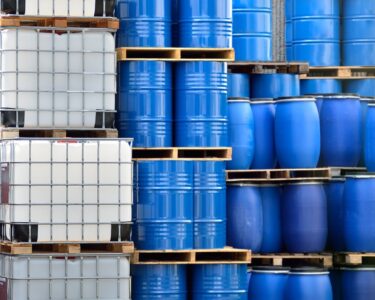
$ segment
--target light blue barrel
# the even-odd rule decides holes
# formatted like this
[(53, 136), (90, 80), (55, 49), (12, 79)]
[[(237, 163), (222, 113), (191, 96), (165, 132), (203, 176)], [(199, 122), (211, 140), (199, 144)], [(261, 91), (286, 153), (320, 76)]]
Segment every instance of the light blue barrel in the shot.
[(228, 75), (228, 98), (250, 98), (250, 74), (230, 73)]
[(293, 0), (285, 0), (285, 45), (286, 57), (286, 61), (293, 61), (293, 48), (292, 50), (293, 44), (293, 25), (292, 21), (293, 13)]
[(375, 1), (344, 0), (343, 3), (343, 29), (342, 38), (343, 48), (342, 46), (343, 56), (342, 61), (344, 66), (371, 66), (375, 65), (375, 57), (371, 54), (375, 52)]
[(116, 14), (120, 21), (120, 28), (117, 34), (117, 47), (171, 47), (172, 45), (171, 33), (172, 27), (171, 0), (118, 0), (117, 3)]
[(227, 239), (228, 245), (242, 249), (250, 249), (255, 253), (259, 252), (262, 244), (263, 226), (263, 215), (261, 194), (258, 185), (246, 184), (235, 184), (227, 186)]
[(263, 234), (262, 243), (260, 251), (262, 253), (276, 253), (281, 252), (282, 248), (281, 213), (281, 195), (282, 189), (280, 185), (271, 184), (261, 184), (259, 188), (261, 195), (262, 200), (263, 222)]
[(251, 87), (252, 85), (251, 96), (253, 98), (272, 98), (274, 99), (282, 97), (295, 97), (300, 96), (300, 88), (299, 79), (298, 75), (294, 74), (282, 74), (276, 73), (274, 74), (256, 74), (251, 76)]
[(251, 165), (251, 169), (273, 169), (276, 165), (276, 154), (274, 138), (275, 110), (274, 100), (273, 102), (272, 99), (254, 99), (251, 102), (254, 120), (254, 139), (255, 143), (254, 156), (253, 161)]
[(371, 175), (347, 175), (344, 192), (344, 234), (346, 249), (349, 252), (375, 252), (375, 221), (374, 217), (375, 209), (375, 200), (373, 196), (375, 193), (375, 176)]
[(315, 95), (330, 94), (337, 94), (342, 93), (342, 82), (341, 80), (333, 79), (310, 79), (306, 80), (301, 80), (300, 83), (300, 87), (301, 95), (310, 95), (317, 94)]
[(219, 299), (232, 300), (247, 300), (247, 264), (209, 264), (207, 265), (194, 265), (192, 268), (192, 300), (215, 300)]
[(198, 249), (215, 248), (217, 249), (226, 247), (226, 174), (225, 176), (226, 163), (222, 161), (198, 161), (194, 163), (194, 248)]
[(185, 0), (179, 2), (179, 21), (178, 25), (179, 29), (179, 41), (180, 47), (215, 48), (232, 48), (232, 0), (223, 0), (219, 1), (205, 0)]
[(193, 187), (193, 169), (194, 165), (192, 161), (141, 161), (136, 164), (138, 179), (138, 190), (135, 203), (137, 215), (136, 219), (137, 225), (136, 236), (136, 248), (145, 250), (184, 249), (193, 249), (193, 210), (194, 206)]
[(254, 118), (249, 100), (229, 100), (228, 103), (229, 137), (229, 146), (232, 147), (232, 160), (227, 163), (227, 167), (229, 170), (242, 169), (249, 169), (254, 157), (255, 144), (254, 137)]
[(318, 164), (320, 152), (320, 134), (319, 113), (315, 102), (315, 98), (287, 98), (276, 101), (275, 128), (275, 142), (277, 157), (281, 168), (315, 168)]
[(294, 60), (299, 61), (306, 61), (313, 66), (340, 66), (340, 21), (339, 0), (312, 1), (310, 0), (293, 0), (293, 48)]
[(118, 81), (119, 87), (116, 122), (120, 137), (130, 137), (134, 138), (134, 147), (169, 147), (173, 146), (172, 141), (172, 68), (170, 63), (163, 62), (139, 61), (135, 62), (123, 62), (119, 63), (119, 68)]
[(158, 300), (162, 299), (175, 300), (184, 300), (188, 299), (187, 294), (188, 290), (187, 283), (187, 267), (183, 265), (132, 265), (131, 271), (132, 279), (132, 300)]
[(233, 44), (236, 56), (236, 60), (241, 61), (272, 61), (272, 0), (255, 0), (251, 1), (239, 0), (233, 0)]
[(358, 267), (346, 268), (341, 268), (342, 276), (341, 284), (342, 292), (342, 300), (370, 300), (374, 299), (375, 293), (375, 268), (372, 266), (362, 266)]
[(346, 93), (355, 93), (363, 97), (375, 97), (375, 79), (361, 79), (359, 80), (345, 80), (345, 84), (344, 89)]
[(224, 147), (228, 146), (228, 131), (227, 86), (227, 64), (219, 62), (183, 62), (176, 65), (175, 84), (176, 89), (175, 98), (175, 146), (180, 147)]
[(368, 108), (366, 116), (365, 135), (365, 141), (364, 145), (365, 153), (365, 165), (370, 172), (375, 172), (375, 105), (371, 103), (368, 107)]

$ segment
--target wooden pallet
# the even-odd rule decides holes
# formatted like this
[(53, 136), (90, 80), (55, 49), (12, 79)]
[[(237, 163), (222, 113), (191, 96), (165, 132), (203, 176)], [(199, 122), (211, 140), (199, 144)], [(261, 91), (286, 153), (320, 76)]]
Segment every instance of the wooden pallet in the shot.
[(234, 61), (235, 57), (234, 53), (234, 49), (230, 48), (172, 48), (144, 47), (128, 47), (124, 48), (117, 48), (117, 55), (118, 61), (155, 61), (202, 61)]
[(0, 128), (0, 135), (1, 139), (10, 139), (22, 137), (38, 137), (59, 138), (74, 137), (79, 138), (77, 137), (86, 138), (118, 138), (118, 131), (114, 129), (106, 129), (84, 130), (70, 130), (50, 129), (46, 130), (30, 129), (18, 128), (20, 129), (6, 128)]
[(296, 62), (233, 62), (228, 64), (228, 68), (231, 73), (245, 73), (254, 74), (277, 73), (302, 74), (307, 74), (309, 71), (309, 67), (308, 63)]
[(375, 66), (366, 67), (356, 66), (334, 66), (330, 67), (310, 67), (309, 73), (300, 76), (301, 79), (325, 79), (329, 78), (334, 79), (351, 79), (349, 80), (358, 79), (366, 79), (375, 78)]
[(173, 147), (169, 148), (133, 148), (133, 160), (181, 160), (231, 160), (232, 156), (232, 148), (224, 147), (211, 148), (207, 147), (182, 147), (180, 148)]
[(115, 18), (111, 18), (89, 17), (53, 17), (31, 16), (0, 16), (0, 27), (13, 27), (30, 26), (43, 27), (66, 28), (72, 27), (93, 28), (105, 28), (115, 30), (119, 28), (119, 20)]
[(135, 264), (247, 264), (251, 262), (251, 250), (235, 249), (230, 247), (226, 247), (222, 249), (211, 249), (179, 250), (136, 250), (132, 258), (132, 263)]
[(352, 253), (344, 252), (342, 253), (338, 253), (334, 254), (334, 264), (339, 266), (340, 265), (375, 265), (375, 253)]
[(332, 254), (323, 253), (321, 254), (287, 254), (281, 253), (283, 254), (272, 254), (266, 255), (256, 254), (252, 254), (252, 266), (283, 266), (287, 267), (308, 266), (316, 266), (326, 268), (332, 267), (333, 263), (333, 259)]
[(361, 167), (356, 168), (348, 167), (330, 167), (331, 177), (340, 177), (348, 175), (362, 173), (364, 173), (368, 170), (365, 168), (359, 168)]
[(133, 242), (109, 243), (58, 243), (60, 242), (52, 243), (16, 243), (2, 242), (0, 245), (0, 252), (12, 254), (26, 254), (49, 253), (66, 253), (70, 254), (83, 253), (107, 252), (120, 253), (125, 253), (130, 254), (134, 252), (134, 246)]

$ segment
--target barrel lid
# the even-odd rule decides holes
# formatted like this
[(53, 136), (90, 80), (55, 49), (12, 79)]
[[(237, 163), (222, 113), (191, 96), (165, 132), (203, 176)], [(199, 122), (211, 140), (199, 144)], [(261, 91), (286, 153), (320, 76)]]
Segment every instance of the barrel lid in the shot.
[(323, 181), (304, 181), (302, 182), (291, 182), (284, 184), (287, 185), (320, 185), (324, 183)]
[(374, 104), (370, 103), (367, 105), (370, 107), (375, 107), (375, 102)]
[(228, 102), (231, 103), (250, 103), (250, 98), (242, 97), (230, 97), (229, 99), (228, 97)]
[(348, 178), (352, 178), (365, 179), (375, 179), (375, 173), (369, 173), (367, 174), (353, 174), (347, 175), (344, 177)]
[(375, 97), (370, 97), (364, 96), (366, 97), (361, 97), (360, 100), (366, 102), (374, 102), (375, 101)]
[(297, 267), (291, 269), (290, 272), (291, 275), (328, 275), (329, 273), (327, 269), (314, 267)]
[(272, 98), (251, 98), (251, 103), (252, 105), (261, 104), (271, 104), (275, 103), (274, 99)]
[(251, 183), (228, 183), (227, 186), (232, 186), (245, 187), (250, 186), (255, 187), (259, 187), (259, 184)]
[(357, 267), (355, 266), (351, 266), (353, 267), (348, 266), (344, 267), (340, 267), (339, 270), (344, 271), (375, 271), (375, 265), (368, 265), (364, 266), (362, 265)]
[(334, 177), (328, 181), (328, 183), (331, 182), (344, 182), (347, 180), (345, 178), (341, 177)]
[(284, 185), (280, 183), (261, 183), (260, 181), (259, 186), (260, 187), (280, 187)]
[(286, 267), (278, 266), (254, 266), (252, 269), (252, 273), (259, 273), (276, 274), (289, 274), (290, 268)]
[(343, 99), (352, 100), (353, 98), (357, 100), (358, 99), (359, 101), (360, 97), (358, 94), (352, 93), (341, 93), (339, 94), (323, 94), (324, 99)]
[(299, 97), (281, 97), (276, 99), (276, 104), (282, 103), (297, 102), (307, 102), (316, 101), (316, 99), (315, 97), (305, 96), (301, 96)]

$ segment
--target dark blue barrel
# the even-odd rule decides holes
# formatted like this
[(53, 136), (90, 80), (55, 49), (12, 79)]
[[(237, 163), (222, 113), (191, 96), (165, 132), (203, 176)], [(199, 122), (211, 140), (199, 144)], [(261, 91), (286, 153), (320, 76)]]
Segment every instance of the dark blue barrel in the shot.
[(329, 274), (331, 282), (333, 293), (333, 300), (343, 300), (342, 291), (342, 273), (340, 269), (339, 268), (335, 268), (330, 270), (330, 274)]
[(281, 97), (295, 97), (300, 95), (300, 87), (298, 75), (292, 74), (257, 74), (251, 76), (251, 87), (252, 85), (251, 96), (253, 98), (271, 98), (275, 99)]
[(324, 185), (327, 200), (328, 216), (328, 245), (331, 250), (338, 251), (345, 251), (344, 234), (343, 230), (344, 212), (344, 191), (345, 179), (333, 179)]
[(315, 94), (319, 95), (324, 94), (335, 94), (342, 93), (342, 82), (341, 80), (333, 79), (310, 79), (306, 80), (302, 80), (300, 81), (300, 85), (301, 95), (308, 95)]
[(288, 98), (286, 99), (281, 99), (276, 102), (275, 127), (275, 142), (277, 157), (281, 168), (314, 168), (318, 165), (320, 150), (320, 134), (319, 113), (315, 102), (315, 98)]
[(259, 187), (261, 194), (262, 201), (263, 219), (263, 233), (262, 244), (260, 252), (263, 253), (276, 253), (281, 252), (282, 244), (281, 221), (281, 185), (260, 185)]
[(171, 32), (172, 26), (171, 4), (171, 0), (117, 0), (117, 5), (116, 14), (120, 21), (120, 28), (117, 34), (117, 47), (168, 47), (172, 46)]
[(251, 278), (251, 269), (248, 269), (247, 272), (247, 291), (249, 295), (250, 282)]
[(232, 0), (213, 1), (209, 0), (185, 0), (179, 2), (179, 39), (180, 47), (197, 47), (220, 48), (232, 48)]
[(359, 164), (360, 168), (365, 166), (365, 151), (366, 139), (365, 141), (366, 135), (366, 126), (367, 114), (369, 105), (371, 105), (375, 104), (375, 97), (363, 97), (360, 99), (361, 107), (361, 141), (362, 143), (361, 156)]
[(327, 300), (333, 300), (333, 295), (332, 288), (329, 276), (329, 272), (324, 270), (304, 268), (305, 269), (293, 269), (290, 273), (287, 281), (284, 300)]
[(369, 172), (375, 172), (375, 105), (371, 104), (368, 108), (366, 116), (365, 135), (365, 141), (364, 145), (365, 153), (365, 164)]
[(318, 182), (303, 182), (299, 183), (294, 183), (286, 185), (283, 190), (281, 203), (282, 211), (282, 224), (283, 240), (288, 252), (295, 253), (311, 253), (324, 251), (326, 245), (328, 229), (327, 202), (325, 192), (322, 183)]
[(342, 59), (343, 65), (350, 66), (371, 66), (375, 65), (375, 57), (371, 53), (375, 53), (375, 1), (344, 0), (343, 3), (343, 32), (342, 37), (343, 41), (343, 57)]
[(218, 62), (186, 62), (184, 63), (178, 63), (176, 69), (176, 87), (175, 110), (175, 146), (182, 147), (224, 147), (228, 146), (228, 136), (227, 83), (227, 64)]
[(356, 167), (360, 161), (362, 143), (361, 128), (361, 106), (359, 97), (347, 94), (348, 95), (324, 95), (322, 107), (320, 113), (321, 135), (321, 162), (323, 166), (338, 167)]
[(362, 267), (350, 268), (341, 268), (342, 274), (342, 300), (373, 300), (375, 297), (375, 268), (371, 267), (361, 266)]
[(346, 248), (346, 251), (353, 252), (375, 252), (375, 220), (374, 216), (375, 212), (375, 199), (373, 196), (375, 193), (375, 176), (371, 175), (353, 175), (348, 177), (347, 175), (344, 192), (344, 232)]
[(363, 97), (375, 97), (375, 79), (363, 79), (361, 80), (345, 80), (345, 84), (344, 88), (346, 93), (355, 93)]
[(284, 268), (270, 267), (254, 267), (252, 271), (251, 279), (250, 281), (248, 299), (255, 300), (283, 300), (284, 294), (289, 272), (289, 269)]
[(275, 109), (274, 101), (271, 99), (256, 99), (256, 101), (252, 100), (251, 105), (253, 113), (254, 121), (254, 138), (255, 144), (253, 161), (251, 165), (251, 169), (273, 169), (276, 165), (276, 154), (274, 138)]
[(138, 172), (138, 195), (136, 195), (137, 215), (137, 243), (136, 247), (139, 249), (151, 250), (164, 249), (193, 249), (193, 162), (189, 161), (142, 161), (137, 164)]
[(228, 103), (229, 137), (229, 146), (232, 147), (232, 161), (227, 162), (227, 168), (232, 170), (237, 169), (249, 169), (254, 157), (255, 142), (254, 139), (254, 120), (250, 102), (249, 100), (229, 100)]
[(293, 0), (293, 50), (294, 60), (299, 61), (306, 61), (313, 66), (336, 66), (340, 65), (340, 23), (339, 0), (312, 1), (310, 0)]
[(263, 228), (263, 216), (261, 195), (258, 186), (249, 184), (237, 184), (227, 186), (227, 241), (229, 245), (237, 248), (250, 249), (254, 252), (259, 252), (261, 247)]
[(232, 300), (247, 300), (247, 264), (209, 264), (207, 265), (194, 265), (192, 273), (192, 300), (215, 300), (219, 299)]
[(163, 62), (140, 61), (138, 62), (123, 62), (119, 63), (119, 73), (118, 77), (119, 87), (119, 92), (117, 104), (117, 126), (120, 137), (130, 137), (134, 138), (134, 147), (168, 147), (173, 146), (172, 141), (172, 71), (171, 64)]
[(293, 13), (293, 0), (285, 0), (285, 43), (286, 49), (285, 47), (286, 55), (286, 60), (288, 61), (292, 61), (293, 59), (293, 48), (292, 50), (293, 44), (293, 25), (292, 21)]
[(153, 265), (132, 265), (131, 273), (132, 277), (132, 300), (158, 300), (162, 299), (175, 300), (182, 300), (187, 299), (187, 267), (183, 265)]
[(251, 1), (239, 0), (233, 0), (233, 44), (236, 55), (236, 60), (243, 61), (268, 61), (272, 60), (272, 0), (255, 0)]
[(175, 47), (179, 47), (179, 29), (178, 25), (179, 15), (179, 1), (181, 0), (170, 0), (172, 1), (171, 6), (172, 4), (172, 46)]
[(226, 244), (226, 178), (225, 176), (226, 162), (220, 161), (198, 161), (194, 163), (194, 248), (198, 249), (213, 248), (223, 248)]
[(229, 73), (228, 76), (228, 98), (250, 98), (250, 76), (247, 74), (243, 74)]

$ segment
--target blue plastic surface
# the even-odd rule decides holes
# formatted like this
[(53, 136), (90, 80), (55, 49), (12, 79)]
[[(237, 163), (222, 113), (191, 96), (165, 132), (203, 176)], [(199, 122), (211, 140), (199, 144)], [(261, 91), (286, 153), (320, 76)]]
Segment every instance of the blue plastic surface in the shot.
[(283, 300), (284, 298), (285, 289), (288, 277), (288, 271), (272, 270), (259, 270), (253, 270), (252, 272), (249, 289), (248, 300)]
[(250, 98), (250, 78), (249, 74), (245, 74), (229, 73), (228, 76), (228, 98)]
[(293, 97), (300, 96), (300, 87), (298, 75), (292, 74), (257, 74), (251, 76), (251, 87), (252, 85), (251, 94), (251, 98), (271, 98), (275, 99), (281, 97)]

